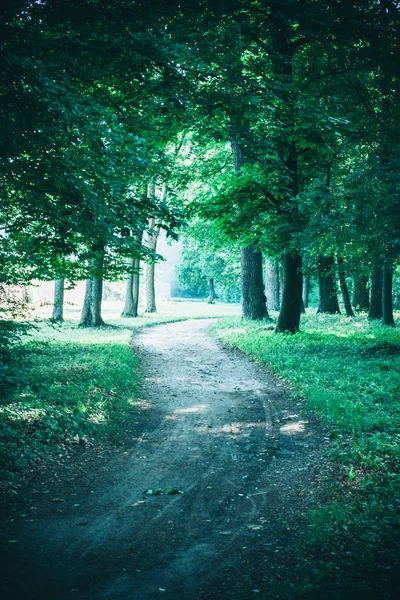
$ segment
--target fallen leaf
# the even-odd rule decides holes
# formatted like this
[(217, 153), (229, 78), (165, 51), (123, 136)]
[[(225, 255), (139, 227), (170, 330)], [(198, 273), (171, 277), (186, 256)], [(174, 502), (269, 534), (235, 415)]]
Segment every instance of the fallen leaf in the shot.
[(168, 495), (181, 494), (185, 493), (183, 492), (177, 488), (175, 488), (171, 486), (168, 486), (164, 488), (157, 488), (149, 489), (144, 491), (144, 494), (149, 495)]

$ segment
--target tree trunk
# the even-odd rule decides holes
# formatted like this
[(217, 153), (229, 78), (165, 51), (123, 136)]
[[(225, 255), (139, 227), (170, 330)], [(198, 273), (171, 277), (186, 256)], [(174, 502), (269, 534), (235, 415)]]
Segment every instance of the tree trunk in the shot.
[(242, 247), (240, 251), (241, 259), (241, 280), (242, 302), (242, 315), (244, 319), (261, 320), (268, 317), (263, 282), (262, 256), (261, 252), (253, 250), (251, 247)]
[(383, 324), (385, 325), (394, 327), (395, 326), (393, 314), (393, 296), (392, 292), (393, 276), (393, 269), (389, 266), (385, 266), (383, 270), (383, 284), (382, 288), (383, 294), (382, 308), (383, 310)]
[(319, 297), (319, 304), (317, 312), (320, 313), (336, 314), (340, 313), (337, 295), (335, 278), (334, 277), (334, 261), (333, 257), (319, 257), (318, 262)]
[(145, 313), (153, 313), (157, 312), (156, 304), (155, 287), (155, 263), (150, 263), (146, 265), (146, 306)]
[(103, 287), (103, 281), (102, 277), (104, 261), (104, 247), (99, 246), (94, 252), (94, 256), (91, 262), (91, 270), (94, 276), (94, 277), (86, 282), (86, 289), (84, 303), (81, 315), (79, 326), (84, 327), (96, 327), (103, 326), (104, 322), (101, 316), (101, 311)]
[(377, 319), (381, 319), (383, 315), (383, 273), (382, 269), (375, 269), (372, 274), (371, 281), (371, 290), (369, 307), (368, 318), (372, 320)]
[(303, 291), (302, 295), (303, 299), (303, 305), (304, 309), (308, 308), (309, 306), (310, 283), (310, 277), (311, 276), (307, 275), (303, 277)]
[(353, 300), (353, 306), (356, 310), (361, 311), (369, 311), (369, 300), (368, 281), (368, 277), (361, 275), (363, 276), (354, 277)]
[[(153, 261), (146, 264), (146, 306), (145, 313), (153, 313), (157, 312), (156, 304), (155, 285), (155, 262)], [(149, 250), (150, 250), (155, 254), (157, 245), (157, 241), (160, 229), (160, 226), (155, 224), (155, 220), (152, 216), (149, 220), (149, 230), (147, 234), (147, 239), (146, 244)], [(153, 185), (149, 187), (149, 195), (156, 193)]]
[(133, 237), (137, 245), (137, 256), (130, 259), (128, 265), (131, 271), (126, 281), (126, 288), (125, 305), (121, 315), (121, 317), (131, 317), (136, 318), (138, 315), (139, 291), (140, 277), (140, 253), (142, 245), (143, 231), (139, 231), (141, 232)]
[(54, 294), (54, 299), (52, 315), (51, 320), (55, 322), (63, 322), (63, 315), (64, 293), (64, 279), (59, 279), (55, 281)]
[(267, 303), (267, 308), (270, 310), (274, 310), (278, 311), (280, 308), (280, 288), (279, 265), (278, 261), (269, 259), (266, 262), (265, 276), (266, 280), (266, 286), (265, 284)]
[(354, 313), (352, 309), (351, 303), (350, 296), (346, 280), (344, 266), (344, 261), (340, 256), (338, 259), (338, 269), (339, 279), (342, 296), (343, 303), (345, 308), (347, 318), (348, 317), (354, 317)]
[(92, 321), (91, 326), (98, 327), (104, 325), (104, 322), (101, 316), (102, 295), (103, 291), (103, 279), (92, 279), (92, 301), (91, 305)]
[(302, 305), (302, 257), (297, 253), (293, 255), (287, 254), (283, 256), (284, 280), (284, 285), (281, 308), (276, 329), (277, 333), (289, 332), (294, 334), (299, 331)]
[[(132, 272), (127, 276), (126, 284), (125, 303), (124, 308), (121, 314), (121, 317), (136, 317), (135, 310), (134, 300), (133, 295), (133, 280), (134, 276)], [(135, 259), (129, 259), (128, 264), (129, 268), (133, 270), (135, 263)]]
[(209, 301), (212, 303), (214, 303), (215, 299), (215, 287), (214, 278), (210, 278), (209, 281)]
[(91, 301), (92, 301), (92, 280), (86, 280), (86, 288), (84, 302), (81, 314), (79, 325), (81, 327), (90, 327), (92, 324)]
[(134, 268), (135, 266), (135, 271), (133, 275), (132, 291), (133, 299), (133, 303), (134, 307), (133, 316), (136, 317), (138, 316), (139, 297), (140, 277), (140, 258), (136, 258)]
[[(241, 282), (242, 304), (242, 315), (244, 319), (261, 320), (269, 317), (266, 304), (266, 297), (264, 291), (263, 277), (262, 256), (261, 252), (255, 250), (250, 246), (240, 248), (241, 262)], [(237, 141), (233, 139), (231, 145), (235, 171), (239, 173), (244, 163), (244, 157), (242, 149)]]
[(140, 271), (140, 258), (129, 259), (129, 267), (134, 271), (127, 278), (126, 282), (126, 286), (125, 305), (121, 315), (121, 317), (131, 317), (136, 318), (138, 314), (139, 289), (140, 277), (139, 271)]

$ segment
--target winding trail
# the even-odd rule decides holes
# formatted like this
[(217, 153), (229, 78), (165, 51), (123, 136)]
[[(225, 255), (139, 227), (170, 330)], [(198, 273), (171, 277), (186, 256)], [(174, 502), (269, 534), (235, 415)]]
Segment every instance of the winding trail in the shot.
[[(4, 547), (8, 555), (8, 564), (3, 575), (2, 598), (9, 600), (143, 600), (164, 599), (205, 600), (256, 597), (258, 590), (268, 588), (268, 581), (282, 564), (295, 560), (296, 537), (306, 510), (318, 495), (326, 442), (314, 425), (303, 418), (288, 399), (286, 390), (262, 369), (239, 354), (225, 349), (207, 333), (211, 321), (199, 320), (157, 326), (144, 330), (133, 339), (133, 347), (140, 356), (145, 377), (136, 423), (132, 427), (128, 451), (99, 459), (88, 473), (71, 479), (68, 486), (57, 480), (37, 494), (33, 520), (15, 519), (6, 524)], [(142, 494), (145, 489), (176, 487), (184, 494), (151, 496)], [(62, 502), (53, 501), (56, 493), (62, 494)]]

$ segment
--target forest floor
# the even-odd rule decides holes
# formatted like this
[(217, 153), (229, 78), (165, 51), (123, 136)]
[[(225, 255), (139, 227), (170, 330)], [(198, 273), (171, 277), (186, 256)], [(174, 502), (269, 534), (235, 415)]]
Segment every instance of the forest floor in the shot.
[(77, 446), (68, 459), (39, 468), (8, 506), (1, 534), (1, 549), (7, 560), (1, 560), (1, 597), (10, 600), (152, 600), (157, 598), (199, 600), (291, 597), (290, 590), (284, 590), (286, 573), (295, 565), (299, 538), (303, 537), (309, 509), (324, 502), (330, 495), (336, 471), (326, 454), (331, 441), (317, 423), (301, 414), (301, 404), (290, 399), (287, 387), (239, 353), (228, 350), (208, 334), (209, 320), (197, 320), (155, 326), (135, 334), (132, 344), (141, 361), (144, 381), (134, 413), (121, 427), (118, 445)]

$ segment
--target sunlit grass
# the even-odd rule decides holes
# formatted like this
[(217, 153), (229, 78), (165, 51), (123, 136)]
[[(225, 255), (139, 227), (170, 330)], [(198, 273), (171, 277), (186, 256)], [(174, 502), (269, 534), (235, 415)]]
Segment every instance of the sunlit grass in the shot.
[(170, 302), (161, 304), (157, 314), (143, 314), (135, 319), (120, 318), (121, 304), (105, 303), (103, 314), (108, 326), (99, 328), (80, 328), (78, 324), (80, 314), (76, 307), (67, 306), (65, 322), (59, 325), (49, 322), (49, 306), (33, 311), (35, 328), (25, 337), (23, 345), (15, 349), (19, 360), (17, 384), (0, 406), (0, 462), (6, 477), (31, 467), (34, 462), (44, 458), (55, 450), (59, 451), (66, 444), (82, 439), (108, 439), (116, 433), (120, 425), (142, 406), (137, 403), (140, 383), (140, 370), (138, 361), (128, 342), (137, 329), (160, 323), (191, 318), (214, 317), (229, 314), (238, 314), (238, 305), (209, 304), (202, 302)]

